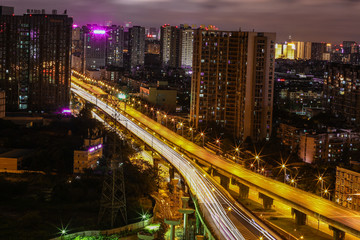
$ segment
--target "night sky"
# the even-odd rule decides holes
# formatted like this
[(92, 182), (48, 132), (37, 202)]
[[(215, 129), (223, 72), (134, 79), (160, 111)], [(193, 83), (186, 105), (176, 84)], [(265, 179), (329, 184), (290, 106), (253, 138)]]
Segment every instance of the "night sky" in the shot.
[(179, 25), (180, 23), (214, 25), (223, 30), (238, 30), (240, 26), (242, 30), (276, 32), (278, 41), (285, 41), (290, 34), (293, 40), (306, 41), (319, 41), (335, 43), (339, 43), (344, 40), (354, 40), (360, 42), (360, 0), (230, 0), (103, 0), (0, 0), (0, 4), (15, 7), (15, 14), (24, 14), (27, 8), (34, 9), (45, 9), (49, 14), (52, 9), (57, 9), (60, 14), (66, 8), (68, 15), (74, 17), (74, 22), (78, 24), (95, 23), (101, 24), (109, 20), (116, 24), (122, 24), (126, 21), (130, 21), (137, 25), (158, 27), (163, 24)]

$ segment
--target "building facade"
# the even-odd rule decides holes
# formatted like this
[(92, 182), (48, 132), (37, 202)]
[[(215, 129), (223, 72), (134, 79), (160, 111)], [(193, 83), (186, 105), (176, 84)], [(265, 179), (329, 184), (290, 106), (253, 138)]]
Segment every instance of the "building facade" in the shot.
[(101, 137), (99, 138), (89, 139), (85, 139), (84, 141), (84, 145), (82, 150), (76, 150), (74, 151), (74, 155), (73, 172), (76, 173), (83, 173), (85, 169), (93, 169), (97, 167), (98, 165), (98, 160), (102, 157), (103, 151), (103, 138)]
[(357, 152), (360, 148), (360, 134), (356, 132), (352, 132), (351, 130), (345, 130), (331, 131), (330, 129), (327, 133), (311, 134), (301, 134), (298, 155), (303, 161), (308, 163), (331, 162), (344, 162), (346, 163), (352, 161), (352, 153)]
[(188, 29), (182, 29), (182, 33), (181, 40), (182, 41), (181, 46), (181, 67), (184, 68), (192, 68), (193, 48), (194, 34), (194, 30), (190, 28), (186, 28)]
[(215, 31), (198, 29), (194, 31), (194, 41), (193, 70), (191, 92), (190, 121), (197, 127), (201, 125), (213, 122), (225, 128), (230, 132), (234, 133), (235, 137), (244, 141), (248, 136), (254, 141), (258, 141), (270, 138), (272, 126), (273, 90), (274, 83), (275, 33), (238, 32), (222, 31)]
[(335, 197), (335, 202), (342, 206), (356, 211), (360, 211), (360, 173), (343, 168), (337, 166), (336, 170), (336, 174)]
[(130, 62), (131, 69), (133, 69), (139, 66), (143, 67), (144, 65), (145, 51), (145, 27), (135, 26), (129, 29), (129, 48)]
[(161, 61), (163, 65), (168, 67), (177, 68), (181, 66), (181, 44), (182, 40), (181, 35), (181, 29), (176, 26), (164, 25), (161, 27), (160, 50), (160, 55)]
[(115, 25), (107, 26), (99, 26), (94, 24), (83, 27), (84, 37), (84, 44), (85, 66), (86, 69), (97, 69), (102, 68), (106, 66), (123, 67), (123, 60), (124, 38), (124, 32), (123, 27)]
[(338, 63), (328, 63), (326, 71), (328, 75), (326, 77), (324, 81), (324, 90), (323, 88), (324, 96), (324, 104), (325, 108), (333, 114), (337, 116), (341, 116), (345, 120), (347, 124), (353, 127), (360, 126), (360, 78), (359, 80), (360, 72), (360, 66)]
[(0, 88), (6, 91), (6, 99), (7, 111), (54, 111), (60, 108), (69, 106), (70, 98), (70, 82), (71, 68), (70, 64), (72, 32), (72, 26), (73, 20), (65, 14), (59, 15), (55, 12), (52, 14), (45, 14), (45, 11), (36, 10), (28, 11), (28, 13), (21, 16), (9, 15), (4, 14), (0, 15)]

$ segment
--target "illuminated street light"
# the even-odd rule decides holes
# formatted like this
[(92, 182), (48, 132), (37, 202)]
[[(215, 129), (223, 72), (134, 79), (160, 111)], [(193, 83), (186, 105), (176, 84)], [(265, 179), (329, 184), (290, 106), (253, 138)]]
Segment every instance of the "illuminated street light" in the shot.
[(174, 126), (174, 130), (176, 133), (176, 126), (175, 119), (173, 118), (170, 120), (173, 122)]
[(205, 136), (204, 132), (201, 132), (200, 134), (203, 140), (203, 148), (204, 146), (204, 140)]
[(257, 154), (255, 157), (256, 161), (257, 159), (257, 164), (258, 166), (257, 171), (261, 170), (260, 169), (260, 158)]
[(329, 189), (325, 189), (324, 191), (325, 195), (328, 195), (328, 200), (330, 200), (330, 195), (331, 197), (330, 191), (327, 190)]
[(295, 189), (297, 187), (297, 183), (295, 179), (293, 177), (290, 181), (291, 185), (294, 185)]
[(165, 114), (164, 116), (166, 124), (166, 128), (167, 126), (167, 115)]
[(283, 170), (284, 168), (284, 184), (286, 181), (286, 166), (287, 165), (283, 164), (281, 166)]
[(182, 131), (182, 137), (183, 135), (183, 124), (184, 123), (180, 122), (180, 126)]
[(218, 139), (216, 139), (216, 142), (219, 148), (219, 150), (221, 150), (220, 145), (220, 140)]
[(191, 133), (191, 140), (193, 143), (193, 129), (194, 128), (190, 127), (189, 130)]
[(322, 198), (323, 196), (323, 184), (324, 180), (322, 176), (319, 176), (318, 180), (321, 182), (321, 194), (320, 194)]
[(240, 159), (240, 151), (239, 147), (236, 147), (235, 150), (237, 153), (238, 159)]

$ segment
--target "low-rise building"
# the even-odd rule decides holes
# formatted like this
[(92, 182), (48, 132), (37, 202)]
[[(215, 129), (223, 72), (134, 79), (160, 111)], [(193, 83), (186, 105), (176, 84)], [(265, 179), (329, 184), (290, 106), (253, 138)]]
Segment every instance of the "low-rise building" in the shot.
[(85, 168), (86, 169), (90, 169), (89, 168), (93, 169), (97, 167), (98, 165), (98, 160), (102, 157), (103, 151), (103, 139), (101, 136), (100, 138), (90, 139), (85, 139), (83, 149), (74, 151), (74, 161), (73, 172), (76, 173), (83, 173)]
[(5, 153), (0, 154), (0, 169), (3, 170), (17, 170), (21, 169), (22, 163), (23, 160), (31, 154), (32, 150), (26, 149), (12, 149), (12, 150), (4, 152)]
[(299, 146), (301, 129), (299, 128), (288, 124), (280, 123), (277, 133), (277, 137), (281, 140), (281, 144), (287, 146), (292, 150), (290, 151), (297, 151), (297, 147)]
[(163, 85), (159, 82), (158, 81), (158, 85), (153, 87), (151, 86), (141, 86), (140, 89), (140, 97), (148, 102), (157, 106), (159, 106), (167, 110), (167, 111), (174, 112), (176, 111), (177, 91), (178, 90), (168, 88), (168, 87)]
[(336, 176), (335, 197), (335, 201), (340, 205), (360, 212), (360, 173), (340, 167), (336, 167)]
[(308, 163), (319, 162), (330, 162), (351, 161), (351, 157), (352, 153), (358, 151), (360, 146), (360, 133), (342, 129), (340, 130), (329, 130), (325, 133), (313, 133), (311, 134), (307, 133), (301, 134), (300, 138), (300, 142), (298, 155), (303, 161)]

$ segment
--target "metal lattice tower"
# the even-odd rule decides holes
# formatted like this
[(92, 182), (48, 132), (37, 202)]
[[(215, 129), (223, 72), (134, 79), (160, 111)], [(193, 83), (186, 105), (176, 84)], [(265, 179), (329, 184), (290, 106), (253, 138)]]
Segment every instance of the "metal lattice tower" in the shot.
[(102, 221), (109, 222), (112, 228), (116, 223), (120, 223), (120, 220), (118, 216), (120, 212), (122, 222), (126, 225), (127, 223), (126, 199), (125, 190), (125, 186), (123, 170), (123, 163), (121, 159), (121, 155), (116, 152), (116, 140), (117, 136), (116, 119), (115, 115), (114, 124), (114, 141), (113, 152), (112, 157), (108, 165), (103, 184), (101, 200), (100, 201), (100, 209), (98, 219), (98, 224)]

